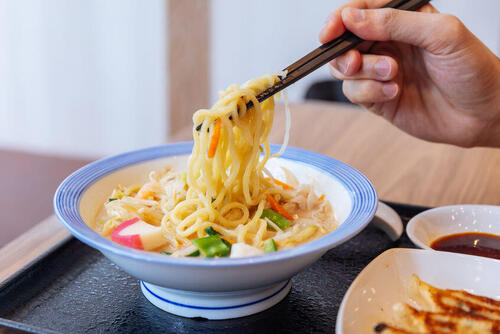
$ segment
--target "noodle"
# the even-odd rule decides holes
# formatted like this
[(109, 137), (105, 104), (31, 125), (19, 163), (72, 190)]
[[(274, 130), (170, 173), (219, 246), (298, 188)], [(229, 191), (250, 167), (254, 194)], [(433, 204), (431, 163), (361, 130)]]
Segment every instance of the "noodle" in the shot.
[[(96, 230), (105, 235), (117, 227), (117, 223), (137, 217), (150, 225), (159, 226), (166, 242), (161, 249), (171, 252), (173, 256), (187, 256), (187, 251), (193, 249), (192, 241), (207, 235), (207, 227), (223, 235), (224, 241), (243, 243), (261, 249), (267, 240), (274, 238), (281, 250), (314, 239), (334, 229), (336, 225), (330, 203), (326, 200), (320, 200), (309, 185), (300, 185), (289, 171), (285, 171), (287, 179), (292, 178), (293, 187), (275, 179), (265, 167), (268, 159), (282, 155), (288, 144), (291, 124), (287, 98), (284, 93), (286, 120), (283, 143), (278, 153), (272, 155), (268, 139), (274, 119), (275, 100), (273, 96), (260, 104), (255, 96), (279, 80), (277, 75), (268, 75), (261, 78), (251, 80), (241, 86), (232, 85), (225, 91), (220, 93), (220, 100), (210, 109), (200, 109), (193, 115), (193, 149), (188, 161), (187, 172), (179, 172), (167, 168), (163, 171), (150, 173), (149, 182), (138, 188), (117, 186), (97, 220)], [(288, 221), (289, 226), (285, 231), (277, 222), (265, 217), (267, 210), (287, 221), (279, 212), (293, 214), (293, 222)], [(248, 102), (253, 102), (253, 108), (247, 109)]]

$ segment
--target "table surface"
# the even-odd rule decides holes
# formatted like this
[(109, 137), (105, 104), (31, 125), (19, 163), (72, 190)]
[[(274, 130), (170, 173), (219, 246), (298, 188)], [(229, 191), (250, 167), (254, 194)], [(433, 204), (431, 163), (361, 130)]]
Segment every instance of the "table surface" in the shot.
[(57, 187), (65, 177), (75, 170), (90, 162), (90, 159), (54, 156), (0, 149), (0, 184), (3, 188), (0, 192), (0, 221), (3, 227), (0, 237), (0, 248), (11, 240), (25, 232), (45, 218), (53, 213), (52, 197)]
[[(311, 102), (292, 106), (292, 125), (290, 145), (318, 152), (342, 161), (359, 170), (369, 178), (376, 188), (379, 198), (390, 201), (429, 206), (436, 206), (471, 203), (500, 205), (500, 149), (486, 148), (465, 149), (447, 145), (424, 142), (407, 135), (376, 115), (363, 111), (357, 107), (344, 104)], [(32, 262), (56, 245), (70, 237), (53, 215), (8, 244), (0, 250), (0, 282)], [(281, 106), (277, 113), (273, 129), (270, 135), (270, 142), (281, 143), (284, 131), (284, 119)], [(189, 127), (180, 130), (172, 137), (172, 141), (190, 140), (192, 131)]]

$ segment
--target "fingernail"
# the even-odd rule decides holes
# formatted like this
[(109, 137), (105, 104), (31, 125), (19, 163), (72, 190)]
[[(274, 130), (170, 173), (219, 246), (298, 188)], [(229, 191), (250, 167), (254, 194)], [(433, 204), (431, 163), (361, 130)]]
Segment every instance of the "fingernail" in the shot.
[(383, 85), (383, 91), (386, 97), (390, 98), (394, 98), (397, 95), (398, 91), (398, 85), (395, 83), (388, 83)]
[(375, 63), (374, 67), (376, 72), (381, 78), (385, 78), (388, 77), (391, 71), (391, 66), (390, 62), (383, 58), (382, 58)]
[(365, 11), (354, 8), (346, 8), (345, 11), (346, 11), (348, 16), (355, 22), (361, 22), (365, 20)]
[(347, 61), (346, 57), (340, 57), (336, 59), (336, 64), (339, 71), (344, 74), (347, 74), (347, 71), (349, 67), (348, 59)]

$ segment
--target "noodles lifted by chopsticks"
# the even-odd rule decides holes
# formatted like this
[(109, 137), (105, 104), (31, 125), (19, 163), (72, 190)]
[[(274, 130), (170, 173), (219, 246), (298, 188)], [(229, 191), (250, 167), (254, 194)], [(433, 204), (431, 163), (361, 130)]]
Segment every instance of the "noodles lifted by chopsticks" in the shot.
[[(300, 185), (292, 174), (286, 170), (286, 182), (275, 180), (265, 168), (266, 162), (272, 157), (268, 137), (273, 123), (275, 104), (274, 96), (259, 104), (256, 95), (276, 83), (280, 79), (275, 75), (269, 75), (251, 80), (241, 86), (232, 85), (225, 91), (220, 93), (220, 100), (210, 109), (199, 109), (193, 116), (193, 130), (194, 146), (188, 162), (187, 174), (168, 169), (160, 173), (152, 172), (148, 183), (135, 192), (131, 192), (124, 186), (111, 194), (118, 199), (105, 204), (104, 225), (98, 229), (102, 233), (115, 229), (118, 222), (137, 217), (152, 225), (161, 226), (163, 234), (168, 243), (164, 248), (176, 256), (185, 256), (193, 251), (193, 240), (207, 235), (207, 228), (212, 228), (230, 243), (241, 243), (261, 249), (270, 238), (281, 249), (291, 247), (318, 237), (334, 229), (336, 225), (330, 203), (317, 196), (310, 185)], [(290, 127), (290, 114), (286, 102), (286, 131), (283, 146), (276, 156), (284, 152), (288, 142)], [(250, 101), (254, 107), (246, 109)]]
[[(268, 226), (260, 217), (265, 205), (266, 193), (280, 191), (275, 187), (271, 187), (264, 178), (263, 169), (271, 154), (267, 138), (273, 124), (275, 102), (273, 97), (261, 103), (257, 102), (256, 95), (279, 80), (277, 76), (268, 76), (250, 81), (241, 86), (233, 85), (220, 94), (220, 100), (210, 109), (203, 109), (196, 112), (193, 119), (195, 125), (202, 124), (200, 132), (193, 127), (194, 146), (188, 165), (187, 181), (189, 189), (186, 200), (187, 205), (174, 209), (170, 217), (177, 226), (183, 226), (176, 231), (183, 236), (187, 236), (194, 231), (204, 230), (206, 222), (215, 222), (217, 227), (224, 230), (244, 224), (243, 228), (224, 232), (239, 241), (244, 242), (250, 227), (258, 225), (260, 231)], [(220, 132), (217, 141), (217, 148), (213, 157), (208, 154), (210, 146), (213, 142), (218, 121), (221, 125)], [(251, 101), (255, 107), (251, 111), (247, 110), (246, 104)], [(261, 150), (263, 150), (263, 158), (259, 159)], [(256, 206), (251, 215), (249, 209)]]

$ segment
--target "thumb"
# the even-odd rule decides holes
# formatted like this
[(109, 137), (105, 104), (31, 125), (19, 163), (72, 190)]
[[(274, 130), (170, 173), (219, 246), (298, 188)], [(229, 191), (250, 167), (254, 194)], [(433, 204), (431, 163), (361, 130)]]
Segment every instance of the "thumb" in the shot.
[(353, 8), (345, 8), (342, 12), (342, 19), (346, 28), (356, 35), (368, 41), (394, 41), (401, 42), (423, 48), (432, 53), (439, 54), (450, 53), (460, 46), (468, 31), (459, 19), (451, 15), (445, 14), (414, 12), (389, 8), (364, 10)]

